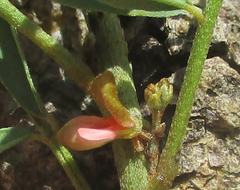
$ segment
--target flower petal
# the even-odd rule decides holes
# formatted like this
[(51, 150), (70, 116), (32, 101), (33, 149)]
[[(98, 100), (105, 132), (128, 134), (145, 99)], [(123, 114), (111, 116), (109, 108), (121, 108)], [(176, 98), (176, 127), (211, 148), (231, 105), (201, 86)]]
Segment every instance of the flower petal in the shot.
[(75, 150), (87, 150), (99, 147), (115, 139), (120, 135), (121, 135), (121, 130), (125, 128), (121, 126), (120, 126), (113, 117), (104, 118), (93, 116), (82, 116), (74, 118), (64, 125), (64, 127), (58, 132), (57, 137), (60, 143), (66, 147)]
[(93, 140), (97, 141), (98, 140), (102, 140), (106, 139), (113, 140), (116, 138), (116, 133), (115, 133), (112, 131), (108, 129), (96, 129), (88, 128), (82, 127), (84, 128), (79, 128), (78, 131), (79, 136), (80, 136), (85, 139), (90, 141)]

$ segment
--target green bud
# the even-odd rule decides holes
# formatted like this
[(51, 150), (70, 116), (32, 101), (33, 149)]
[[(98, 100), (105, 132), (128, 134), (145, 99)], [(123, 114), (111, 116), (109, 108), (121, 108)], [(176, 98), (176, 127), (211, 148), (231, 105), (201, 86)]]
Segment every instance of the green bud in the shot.
[(145, 90), (145, 100), (147, 101), (148, 105), (151, 109), (156, 109), (162, 112), (163, 111), (164, 111), (168, 104), (171, 102), (173, 94), (173, 87), (168, 81), (166, 78), (162, 78), (156, 85), (152, 84), (149, 84)]

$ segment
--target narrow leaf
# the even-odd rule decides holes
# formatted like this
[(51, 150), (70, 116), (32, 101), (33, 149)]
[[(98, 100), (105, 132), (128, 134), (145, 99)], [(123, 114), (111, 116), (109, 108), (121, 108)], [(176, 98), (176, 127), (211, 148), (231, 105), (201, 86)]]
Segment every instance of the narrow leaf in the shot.
[(184, 0), (120, 0), (122, 1), (116, 0), (96, 0), (98, 1), (105, 4), (109, 5), (116, 8), (120, 8), (126, 10), (136, 9), (140, 10), (155, 11), (166, 11), (173, 10), (181, 8), (181, 9), (188, 5), (188, 3)]
[(199, 21), (203, 21), (204, 17), (202, 13), (202, 10), (197, 7), (192, 5), (192, 3), (188, 0), (120, 0), (65, 0), (54, 0), (64, 5), (76, 8), (88, 9), (89, 10), (104, 12), (109, 12), (118, 14), (122, 15), (135, 16), (161, 17), (165, 17), (177, 15), (182, 13), (186, 13), (184, 10), (188, 11), (195, 16), (196, 16)]
[(125, 9), (118, 7), (114, 7), (108, 4), (103, 3), (96, 0), (53, 0), (67, 6), (73, 7), (74, 8), (78, 8), (95, 11), (106, 12), (115, 13), (115, 14), (131, 16), (139, 16), (158, 17), (165, 17), (177, 15), (182, 13), (186, 13), (187, 12), (183, 10), (179, 10), (179, 8), (175, 8), (171, 6), (165, 6), (164, 5), (165, 9), (161, 8), (157, 9), (157, 11), (153, 11), (142, 9), (138, 9), (134, 7), (132, 9), (126, 8)]
[(6, 150), (17, 144), (26, 139), (30, 137), (32, 134), (33, 133), (28, 130), (23, 128), (11, 127), (7, 127), (9, 128), (1, 128), (0, 131), (0, 153), (1, 153)]
[(41, 103), (37, 93), (32, 82), (27, 65), (24, 59), (23, 53), (21, 51), (18, 41), (16, 33), (6, 21), (0, 17), (0, 79), (14, 99), (27, 111), (34, 115), (39, 116), (43, 116), (45, 113), (45, 109), (43, 104)]

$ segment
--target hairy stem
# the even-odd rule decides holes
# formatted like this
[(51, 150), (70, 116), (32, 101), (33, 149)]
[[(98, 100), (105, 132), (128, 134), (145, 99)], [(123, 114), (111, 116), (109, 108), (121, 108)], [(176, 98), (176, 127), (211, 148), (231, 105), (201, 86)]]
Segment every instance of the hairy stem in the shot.
[(195, 95), (201, 75), (211, 40), (216, 18), (220, 9), (222, 0), (208, 0), (207, 3), (204, 13), (205, 13), (205, 20), (199, 25), (194, 42), (188, 62), (185, 78), (180, 92), (177, 106), (166, 145), (161, 155), (160, 161), (158, 165), (158, 175), (151, 181), (149, 189), (163, 189), (165, 190), (170, 189), (172, 182), (178, 173), (179, 159), (181, 147), (190, 115), (192, 105), (194, 101)]
[[(102, 13), (92, 13), (89, 15), (90, 27), (91, 25), (96, 38), (96, 44), (100, 59), (104, 66), (106, 70), (110, 70), (114, 75), (118, 92), (119, 98), (122, 104), (127, 108), (130, 113), (138, 119), (135, 129), (140, 134), (142, 126), (141, 114), (139, 110), (139, 106), (137, 100), (136, 93), (132, 78), (132, 73), (129, 65), (128, 58), (128, 53), (127, 46), (125, 42), (123, 32), (120, 26), (120, 22), (116, 14)], [(128, 140), (117, 140), (113, 142), (113, 149), (118, 172), (120, 183), (121, 189), (146, 189), (147, 184), (148, 180), (147, 165), (147, 161), (143, 153), (138, 153), (134, 152), (133, 144)]]

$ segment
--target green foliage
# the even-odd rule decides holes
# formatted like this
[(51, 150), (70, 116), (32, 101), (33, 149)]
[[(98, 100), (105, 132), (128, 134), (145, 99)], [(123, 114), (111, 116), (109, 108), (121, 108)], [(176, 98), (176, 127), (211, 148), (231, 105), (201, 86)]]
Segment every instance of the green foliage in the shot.
[(173, 16), (182, 13), (186, 12), (182, 10), (178, 10), (178, 9), (171, 6), (168, 6), (164, 5), (164, 7), (159, 10), (156, 11), (152, 10), (151, 11), (147, 10), (134, 8), (130, 8), (131, 5), (130, 5), (126, 7), (118, 6), (121, 2), (114, 6), (111, 2), (107, 1), (97, 0), (55, 0), (58, 2), (64, 5), (76, 8), (80, 8), (89, 10), (93, 11), (108, 12), (114, 13), (122, 15), (135, 16), (141, 16), (158, 17), (162, 17)]
[[(157, 170), (159, 176), (156, 177), (152, 183), (152, 189), (170, 189), (172, 182), (178, 173), (178, 169), (179, 163), (176, 159), (179, 155), (181, 148), (187, 125), (188, 125), (190, 115), (195, 97), (195, 93), (197, 89), (204, 65), (204, 62), (207, 56), (212, 37), (216, 19), (220, 9), (223, 0), (211, 0), (207, 2), (207, 5), (204, 12), (206, 17), (205, 21), (199, 24), (188, 61), (188, 64), (186, 70), (185, 78), (180, 91), (177, 105), (176, 109), (171, 126), (166, 145), (163, 150), (160, 159)], [(159, 178), (164, 179), (159, 181)]]
[(131, 10), (133, 9), (151, 11), (168, 11), (180, 9), (184, 9), (185, 7), (189, 5), (185, 0), (134, 0), (128, 1), (130, 0), (120, 0), (122, 1), (116, 0), (96, 0), (99, 2), (109, 5), (113, 7), (118, 8), (125, 10)]
[(1, 128), (0, 131), (0, 153), (1, 153), (6, 150), (17, 144), (22, 141), (30, 137), (32, 134), (33, 133), (28, 130), (23, 128), (11, 127), (7, 127), (9, 128)]
[(105, 12), (109, 12), (122, 15), (133, 16), (138, 16), (159, 17), (163, 17), (174, 16), (183, 13), (187, 12), (183, 10), (187, 10), (198, 18), (198, 20), (202, 20), (203, 16), (201, 10), (190, 3), (186, 0), (120, 0), (65, 0), (54, 0), (64, 5), (76, 8), (87, 9), (87, 10)]
[(0, 79), (14, 99), (27, 111), (32, 114), (36, 116), (43, 116), (46, 114), (44, 108), (38, 102), (40, 101), (29, 74), (28, 68), (23, 55), (21, 52), (20, 45), (19, 45), (15, 30), (2, 18), (0, 16), (0, 75)]
[[(6, 14), (11, 13), (17, 17), (9, 19), (15, 21), (23, 19), (24, 20), (22, 24), (26, 22), (27, 18), (22, 14), (13, 6), (11, 5), (9, 1), (0, 1), (0, 16), (4, 17), (0, 19), (0, 79), (14, 99), (16, 101), (34, 118), (34, 123), (41, 133), (37, 140), (42, 142), (46, 142), (60, 162), (71, 180), (76, 189), (82, 189), (86, 190), (90, 189), (85, 179), (79, 170), (69, 151), (58, 143), (54, 137), (49, 140), (49, 136), (54, 136), (52, 129), (59, 128), (56, 123), (54, 118), (46, 112), (45, 108), (37, 92), (34, 87), (23, 53), (22, 53), (16, 32), (3, 18), (6, 17), (1, 14), (5, 11)], [(31, 136), (31, 133), (25, 129), (15, 128), (6, 128), (0, 129), (0, 153), (5, 150), (15, 145), (25, 139)], [(35, 38), (39, 39), (39, 36), (43, 37), (42, 33), (46, 34), (35, 24), (33, 22), (30, 26), (26, 24), (28, 29)], [(48, 49), (55, 50), (50, 52), (53, 54), (57, 51), (65, 61), (67, 59), (66, 52), (70, 55), (70, 58), (75, 59), (62, 46), (59, 51), (55, 49), (56, 45)], [(38, 31), (40, 31), (41, 35), (36, 36), (33, 29), (34, 25)], [(49, 44), (45, 37), (44, 40), (40, 38), (43, 44)], [(10, 11), (6, 7), (15, 9), (14, 11)], [(75, 67), (70, 69), (74, 71)], [(15, 26), (19, 26), (17, 23)]]
[[(120, 184), (123, 189), (146, 189), (146, 185), (151, 189), (169, 189), (173, 180), (177, 174), (178, 164), (176, 160), (181, 147), (196, 89), (201, 74), (202, 68), (210, 43), (215, 20), (221, 4), (221, 0), (212, 0), (208, 2), (205, 20), (201, 10), (193, 5), (187, 0), (87, 0), (54, 0), (64, 5), (95, 11), (109, 12), (123, 15), (134, 16), (164, 17), (176, 15), (187, 10), (195, 16), (200, 22), (199, 30), (191, 54), (184, 84), (180, 94), (180, 97), (167, 143), (156, 168), (156, 175), (148, 174), (148, 164), (144, 153), (135, 153), (132, 146), (127, 140), (115, 141), (113, 147), (120, 180)], [(46, 140), (47, 144), (56, 156), (76, 188), (77, 189), (90, 189), (86, 181), (82, 175), (68, 150), (59, 145), (52, 128), (57, 125), (54, 120), (49, 118), (32, 82), (28, 69), (15, 32), (12, 28), (2, 17), (28, 37), (58, 62), (61, 67), (66, 70), (70, 77), (87, 93), (91, 90), (90, 85), (94, 79), (94, 75), (87, 65), (81, 60), (75, 58), (59, 44), (53, 41), (51, 37), (44, 32), (41, 28), (31, 21), (19, 11), (7, 0), (0, 0), (0, 39), (0, 79), (13, 97), (32, 117), (41, 134), (42, 139)], [(100, 48), (98, 54), (103, 55), (102, 62), (106, 69), (112, 72), (114, 75), (119, 93), (119, 98), (124, 107), (137, 118), (138, 122), (142, 124), (142, 120), (137, 102), (136, 94), (132, 79), (130, 67), (128, 65), (126, 44), (123, 40), (123, 35), (118, 18), (115, 14), (103, 14), (96, 20), (99, 24), (99, 32), (95, 32), (96, 43)], [(13, 127), (0, 129), (0, 153), (21, 141), (31, 136), (32, 133), (27, 130)], [(108, 33), (107, 39), (102, 38), (102, 34)], [(166, 99), (162, 100), (167, 104), (170, 100)], [(98, 41), (100, 39), (104, 40), (104, 42)]]

